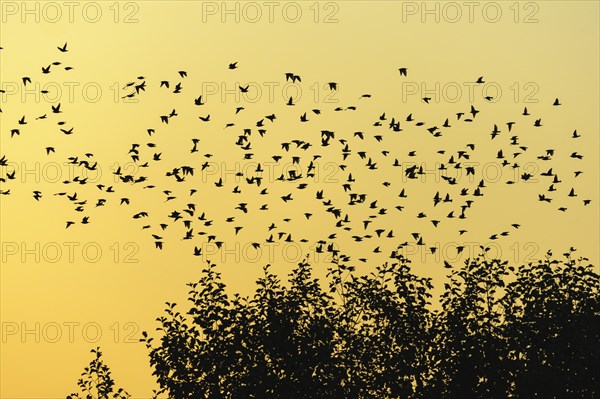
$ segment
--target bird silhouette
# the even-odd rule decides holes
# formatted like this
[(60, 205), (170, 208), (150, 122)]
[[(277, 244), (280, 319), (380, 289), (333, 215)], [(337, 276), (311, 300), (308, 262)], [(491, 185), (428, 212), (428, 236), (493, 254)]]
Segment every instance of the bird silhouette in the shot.
[[(240, 100), (222, 103), (224, 113), (203, 92), (190, 95), (179, 80), (193, 84), (194, 71), (177, 70), (169, 80), (126, 76), (127, 98), (156, 96), (164, 112), (147, 111), (135, 133), (150, 138), (120, 149), (115, 139), (114, 150), (124, 161), (96, 181), (88, 177), (88, 172), (101, 170), (86, 132), (76, 119), (74, 107), (54, 103), (45, 115), (35, 118), (38, 112), (21, 112), (6, 120), (11, 145), (32, 139), (38, 131), (49, 131), (38, 151), (73, 166), (76, 174), (59, 183), (78, 191), (65, 190), (53, 198), (46, 187), (34, 187), (33, 203), (43, 207), (52, 198), (66, 202), (77, 217), (67, 216), (66, 227), (97, 224), (101, 212), (127, 212), (127, 219), (145, 233), (156, 249), (170, 251), (170, 240), (185, 240), (194, 256), (206, 256), (202, 246), (208, 242), (220, 248), (231, 240), (246, 239), (255, 250), (267, 243), (317, 243), (315, 251), (355, 261), (330, 241), (347, 239), (356, 245), (348, 249), (360, 254), (359, 262), (385, 257), (402, 245), (416, 245), (430, 255), (442, 252), (434, 238), (450, 234), (470, 240), (473, 233), (467, 223), (484, 202), (506, 207), (507, 198), (517, 197), (520, 204), (529, 200), (543, 216), (550, 212), (572, 212), (574, 208), (588, 206), (584, 156), (586, 139), (575, 130), (562, 136), (573, 145), (550, 147), (533, 135), (546, 134), (555, 118), (564, 108), (558, 98), (512, 113), (506, 120), (495, 114), (495, 97), (487, 96), (438, 115), (432, 96), (420, 96), (401, 110), (393, 104), (376, 105), (380, 95), (365, 88), (337, 104), (308, 105), (304, 98), (287, 94), (277, 107), (245, 101), (251, 84), (233, 83)], [(8, 169), (8, 158), (0, 156), (2, 196), (19, 189), (19, 171)], [(522, 223), (500, 224), (482, 234), (483, 239), (501, 241), (521, 227)], [(39, 74), (21, 78), (25, 87), (42, 74), (61, 75), (46, 60), (34, 69)], [(272, 79), (303, 88), (300, 74), (279, 71)], [(484, 179), (484, 163), (492, 161), (499, 165), (501, 173), (497, 183)], [(389, 72), (392, 78), (408, 76), (406, 66)], [(537, 188), (526, 195), (513, 194), (525, 184)], [(522, 167), (529, 161), (545, 165), (536, 171)], [(323, 88), (338, 92), (339, 83), (329, 81)], [(415, 230), (399, 229), (390, 230), (390, 225), (415, 226)], [(336, 118), (352, 123), (349, 128), (336, 126)], [(62, 141), (51, 141), (57, 123)], [(80, 143), (84, 151), (72, 152), (71, 143)], [(431, 116), (419, 114), (419, 106), (432, 110)], [(199, 105), (207, 108), (203, 115), (193, 114)], [(511, 196), (499, 197), (496, 191), (503, 189)], [(238, 69), (238, 62), (231, 62), (227, 69)], [(453, 268), (451, 262), (443, 261), (443, 268)], [(334, 179), (324, 165), (332, 165)], [(67, 53), (67, 43), (57, 49)], [(460, 254), (466, 246), (459, 245), (456, 250)], [(482, 75), (475, 82), (485, 84)], [(308, 230), (316, 239), (305, 236)]]

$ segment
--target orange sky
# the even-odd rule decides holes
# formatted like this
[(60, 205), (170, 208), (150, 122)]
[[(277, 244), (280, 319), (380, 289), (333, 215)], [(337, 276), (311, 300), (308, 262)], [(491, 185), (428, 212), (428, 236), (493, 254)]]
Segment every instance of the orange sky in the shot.
[[(1, 2), (0, 53), (0, 159), (4, 154), (11, 164), (0, 167), (2, 176), (16, 170), (15, 178), (1, 185), (12, 194), (0, 196), (1, 315), (0, 390), (1, 398), (59, 398), (71, 393), (93, 347), (100, 345), (118, 383), (136, 397), (148, 397), (154, 387), (145, 347), (137, 342), (142, 330), (153, 331), (166, 301), (185, 302), (186, 283), (197, 279), (205, 258), (218, 264), (231, 291), (249, 294), (266, 262), (283, 275), (308, 254), (323, 277), (328, 258), (316, 251), (319, 239), (331, 242), (357, 264), (359, 272), (368, 272), (403, 241), (411, 241), (406, 250), (418, 272), (443, 282), (443, 261), (462, 262), (481, 245), (517, 264), (540, 258), (549, 248), (559, 253), (571, 246), (598, 265), (599, 34), (597, 2), (506, 2), (478, 3), (471, 7), (462, 2), (270, 2), (75, 2)], [(436, 167), (471, 143), (477, 147), (462, 167), (474, 166), (477, 176), (456, 175), (458, 186), (447, 186)], [(190, 202), (196, 203), (194, 233), (208, 232), (188, 241), (181, 221), (163, 231), (159, 227), (175, 209), (182, 212)], [(83, 170), (65, 164), (69, 156), (87, 157), (99, 167), (88, 173), (89, 185), (62, 184)], [(460, 186), (472, 192), (482, 178), (485, 182), (484, 197), (478, 197), (464, 219), (445, 217), (450, 212), (460, 215)], [(319, 190), (350, 218), (349, 231), (335, 227), (335, 219), (314, 196)], [(299, 167), (304, 175), (315, 154), (315, 176), (294, 182), (278, 182), (279, 175)], [(252, 128), (252, 160), (243, 160), (244, 150), (234, 144), (244, 127)], [(183, 165), (194, 165), (196, 173), (180, 185), (164, 172)], [(393, 163), (396, 158), (405, 168), (416, 162), (431, 173), (411, 181)], [(343, 186), (353, 174), (352, 192), (368, 194), (365, 204), (351, 207)], [(124, 85), (142, 75), (148, 87), (131, 101), (121, 98), (132, 90)], [(124, 184), (113, 174), (119, 166), (124, 174), (147, 177), (148, 183)], [(264, 170), (260, 189), (234, 174), (253, 175), (259, 162)], [(556, 192), (546, 192), (551, 180), (539, 175), (550, 168), (562, 178)], [(496, 154), (501, 148), (510, 162), (518, 150), (518, 169), (502, 168)], [(506, 123), (512, 120), (525, 152), (511, 145)], [(472, 124), (456, 120), (456, 112), (468, 112), (472, 105), (480, 111)], [(424, 128), (443, 125), (448, 117), (452, 126), (436, 139)], [(78, 193), (78, 200), (87, 200), (82, 213), (60, 192)], [(294, 139), (312, 143), (308, 150), (280, 148)], [(142, 161), (135, 165), (129, 153), (132, 143), (139, 143)], [(321, 147), (321, 130), (335, 131), (331, 146)], [(453, 203), (432, 204), (437, 191), (453, 196)], [(340, 138), (347, 141), (353, 154), (342, 160)], [(220, 250), (205, 241), (211, 233), (224, 243)], [(163, 235), (164, 249), (157, 251), (151, 234)], [(401, 133), (386, 129), (392, 117), (400, 121)], [(283, 240), (269, 246), (265, 239), (284, 231)], [(426, 247), (414, 245), (413, 231), (425, 237)], [(301, 76), (301, 83), (285, 82), (288, 71)], [(204, 212), (214, 224), (202, 227), (197, 218)], [(159, 118), (175, 109), (177, 113), (166, 126)], [(94, 185), (115, 186), (116, 194), (101, 192)], [(256, 124), (261, 118), (268, 133), (261, 139)], [(551, 205), (538, 201), (538, 193), (554, 197)], [(540, 158), (549, 148), (556, 152), (548, 162)], [(489, 139), (495, 123), (502, 132), (496, 139)], [(356, 242), (351, 236), (370, 234), (376, 237)], [(492, 241), (489, 236), (505, 231), (511, 235)], [(193, 138), (199, 138), (198, 153), (190, 152)], [(149, 212), (148, 219), (132, 219), (132, 214)], [(375, 171), (365, 167), (369, 157), (378, 165)], [(100, 196), (109, 199), (104, 207), (94, 206)], [(202, 247), (203, 257), (193, 257), (194, 246)], [(384, 127), (373, 126), (385, 111)], [(202, 94), (205, 104), (197, 107), (193, 100)], [(423, 127), (405, 121), (410, 113)], [(531, 182), (522, 182), (524, 172), (534, 175)], [(406, 200), (397, 196), (404, 187), (410, 196)], [(178, 81), (184, 87), (180, 94), (172, 93)], [(237, 87), (247, 85), (250, 92), (242, 96)], [(408, 67), (408, 76), (400, 77), (399, 67)], [(328, 82), (338, 82), (338, 91), (329, 90)], [(234, 207), (247, 202), (248, 214)], [(43, 192), (39, 202), (33, 198), (34, 189)], [(67, 136), (59, 130), (72, 127), (75, 133)], [(294, 199), (286, 203), (279, 198), (291, 193)], [(460, 256), (455, 252), (458, 244), (466, 248)], [(56, 61), (48, 75), (41, 70)], [(152, 161), (153, 153), (160, 153), (161, 162)], [(120, 198), (130, 198), (130, 204), (119, 205)], [(171, 88), (159, 87), (162, 80), (168, 80)], [(254, 241), (262, 244), (260, 252), (252, 248)], [(370, 218), (384, 207), (388, 213)], [(62, 114), (51, 111), (60, 102)], [(10, 137), (13, 128), (19, 128), (21, 134)], [(67, 41), (68, 52), (57, 50)], [(296, 106), (285, 105), (291, 95)], [(213, 185), (222, 177), (224, 188)], [(282, 241), (291, 233), (294, 243)], [(283, 155), (278, 164), (270, 156)], [(77, 222), (65, 230), (66, 220)], [(57, 151), (46, 156), (48, 145)], [(305, 111), (309, 122), (299, 122)], [(274, 123), (264, 117), (277, 114)], [(526, 106), (532, 116), (521, 115)], [(567, 196), (572, 187), (578, 197)], [(353, 134), (363, 131), (364, 141)], [(574, 129), (582, 136), (572, 140)], [(237, 70), (227, 67), (237, 60)], [(25, 75), (33, 81), (23, 86)], [(148, 127), (158, 132), (148, 137)], [(151, 168), (138, 167), (147, 160)], [(269, 211), (258, 209), (268, 202)], [(375, 230), (385, 231), (378, 240)], [(474, 83), (482, 75), (485, 84)], [(25, 115), (27, 125), (17, 123)], [(542, 127), (532, 125), (540, 117)], [(442, 220), (435, 228), (430, 220)], [(88, 215), (90, 224), (79, 222)]]

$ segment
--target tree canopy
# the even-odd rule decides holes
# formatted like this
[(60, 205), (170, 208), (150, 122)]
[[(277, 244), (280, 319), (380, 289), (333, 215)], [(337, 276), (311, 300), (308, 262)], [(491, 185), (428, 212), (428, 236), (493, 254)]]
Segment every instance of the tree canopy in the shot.
[[(600, 311), (599, 276), (583, 257), (576, 258), (573, 248), (557, 259), (550, 251), (542, 260), (516, 267), (506, 260), (488, 259), (484, 253), (451, 270), (437, 306), (432, 306), (433, 281), (412, 273), (409, 260), (401, 255), (365, 275), (358, 275), (354, 269), (334, 259), (324, 283), (314, 277), (309, 261), (301, 262), (290, 274), (285, 284), (266, 266), (251, 298), (228, 293), (217, 266), (209, 263), (198, 282), (189, 283), (189, 306), (183, 311), (176, 303), (167, 303), (164, 316), (158, 318), (157, 338), (143, 332), (143, 340), (149, 351), (150, 364), (159, 387), (153, 394), (176, 399), (191, 398), (352, 398), (356, 399), (377, 398), (585, 398), (600, 397), (600, 375), (596, 369), (600, 355)], [(97, 349), (95, 360), (85, 372), (98, 374), (98, 396), (72, 396), (67, 398), (126, 398), (123, 390), (113, 393), (109, 371), (100, 364), (100, 353)], [(89, 382), (80, 381), (80, 387), (90, 390)]]

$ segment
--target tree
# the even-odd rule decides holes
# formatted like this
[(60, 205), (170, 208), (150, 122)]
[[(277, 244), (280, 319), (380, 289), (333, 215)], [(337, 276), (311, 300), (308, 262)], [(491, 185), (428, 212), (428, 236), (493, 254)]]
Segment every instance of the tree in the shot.
[(76, 382), (82, 393), (74, 393), (66, 397), (66, 399), (127, 399), (131, 396), (121, 388), (114, 390), (115, 383), (111, 376), (110, 368), (103, 362), (101, 348), (91, 349), (91, 353), (95, 354), (95, 358), (90, 362), (89, 366), (85, 367), (80, 379)]
[(505, 398), (510, 384), (506, 371), (508, 354), (504, 324), (504, 310), (501, 302), (505, 284), (505, 279), (508, 274), (508, 262), (497, 259), (486, 259), (485, 253), (472, 259), (467, 259), (462, 267), (452, 271), (441, 298), (442, 310), (435, 315), (436, 322), (434, 326), (436, 339), (432, 349), (434, 361), (435, 374), (428, 389), (431, 397), (448, 398), (479, 398), (484, 399)]
[[(282, 398), (335, 397), (341, 391), (339, 376), (343, 370), (333, 355), (335, 339), (334, 309), (332, 298), (323, 292), (317, 280), (312, 277), (308, 263), (300, 263), (290, 276), (290, 288), (283, 287), (267, 265), (264, 269), (264, 276), (257, 281), (258, 288), (252, 299), (235, 296), (230, 301), (214, 265), (207, 266), (199, 282), (190, 284), (189, 300), (193, 304), (185, 316), (176, 310), (176, 304), (167, 304), (167, 317), (158, 318), (163, 333), (160, 346), (152, 347), (152, 339), (144, 333), (144, 340), (150, 350), (150, 361), (162, 393), (167, 393), (174, 398), (198, 397), (213, 398), (244, 398), (261, 397)], [(192, 318), (191, 322), (186, 321), (186, 316)]]
[[(376, 268), (376, 272), (363, 276), (353, 276), (354, 269), (341, 265), (330, 270), (331, 281), (330, 286), (332, 291), (340, 293), (341, 303), (338, 314), (339, 350), (337, 354), (343, 361), (346, 371), (343, 383), (345, 389), (344, 398), (417, 398), (421, 394), (430, 370), (428, 353), (431, 337), (430, 331), (431, 317), (428, 309), (431, 285), (430, 279), (418, 277), (411, 272), (409, 266), (410, 261), (401, 255), (397, 255), (394, 262), (388, 263)], [(342, 279), (343, 273), (350, 273), (347, 279)]]
[(564, 260), (553, 259), (551, 251), (539, 262), (521, 266), (518, 270), (515, 281), (508, 285), (504, 304), (507, 310), (506, 326), (509, 346), (513, 363), (514, 395), (518, 397), (561, 398), (585, 398), (600, 397), (600, 375), (597, 368), (600, 363), (600, 315), (599, 276), (587, 262), (587, 258), (580, 257), (575, 259), (573, 247), (564, 255)]
[[(142, 339), (149, 351), (151, 365), (160, 389), (154, 395), (166, 394), (173, 399), (196, 398), (383, 399), (462, 398), (466, 399), (525, 398), (600, 398), (600, 376), (595, 370), (600, 358), (600, 277), (584, 257), (574, 258), (572, 249), (559, 261), (549, 252), (540, 262), (515, 267), (502, 259), (488, 259), (485, 252), (451, 271), (440, 299), (441, 309), (433, 311), (430, 306), (432, 284), (430, 279), (417, 276), (411, 271), (409, 260), (394, 251), (390, 261), (366, 275), (357, 275), (354, 268), (334, 257), (325, 285), (313, 276), (310, 264), (305, 261), (292, 270), (285, 285), (266, 265), (252, 297), (229, 296), (214, 263), (208, 264), (198, 282), (189, 284), (189, 308), (181, 313), (175, 303), (167, 303), (166, 315), (157, 318), (159, 335), (157, 342), (144, 331)], [(84, 393), (71, 395), (67, 399), (126, 399), (130, 396), (121, 389), (114, 391), (109, 369), (102, 363), (100, 350), (95, 349), (96, 357), (77, 382)]]
[[(162, 392), (174, 398), (200, 397), (211, 398), (349, 398), (416, 397), (422, 386), (426, 384), (430, 318), (427, 309), (431, 281), (410, 273), (407, 259), (399, 256), (396, 262), (382, 266), (369, 276), (357, 277), (352, 274), (354, 268), (335, 262), (329, 273), (329, 293), (324, 292), (321, 282), (312, 277), (310, 264), (301, 262), (289, 276), (289, 286), (285, 286), (265, 266), (264, 276), (257, 281), (257, 289), (252, 299), (235, 296), (230, 301), (214, 265), (207, 267), (198, 283), (190, 284), (189, 300), (193, 303), (185, 315), (175, 310), (176, 304), (167, 304), (167, 317), (158, 318), (162, 335), (159, 347), (154, 347), (146, 332), (143, 339), (150, 351), (151, 364)], [(339, 293), (339, 301), (334, 300), (332, 293)]]

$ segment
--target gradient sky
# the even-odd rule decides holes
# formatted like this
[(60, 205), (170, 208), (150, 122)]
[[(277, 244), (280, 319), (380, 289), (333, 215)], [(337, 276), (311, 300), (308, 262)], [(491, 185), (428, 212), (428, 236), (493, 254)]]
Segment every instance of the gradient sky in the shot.
[[(188, 282), (197, 280), (205, 259), (192, 256), (194, 244), (203, 248), (219, 266), (231, 292), (251, 293), (265, 263), (283, 276), (305, 255), (310, 255), (322, 276), (328, 259), (315, 252), (315, 242), (337, 232), (332, 242), (355, 259), (368, 256), (369, 263), (357, 262), (359, 272), (367, 272), (414, 232), (420, 232), (431, 246), (438, 246), (437, 255), (411, 244), (408, 253), (417, 272), (443, 282), (443, 261), (461, 262), (480, 245), (492, 245), (493, 252), (517, 264), (540, 258), (548, 249), (560, 254), (572, 246), (597, 266), (599, 255), (599, 3), (594, 1), (476, 2), (471, 9), (463, 2), (346, 1), (324, 2), (215, 2), (175, 1), (46, 3), (1, 1), (0, 49), (0, 108), (0, 158), (5, 154), (11, 163), (1, 174), (17, 169), (16, 179), (1, 185), (12, 194), (0, 197), (1, 313), (0, 398), (61, 398), (74, 391), (78, 377), (91, 358), (89, 350), (100, 345), (118, 383), (136, 398), (149, 397), (153, 388), (146, 348), (137, 342), (142, 330), (153, 331), (166, 301), (184, 303)], [(390, 162), (420, 162), (429, 170), (468, 143), (476, 144), (477, 179), (461, 176), (460, 183), (473, 189), (482, 177), (488, 187), (463, 220), (445, 220), (450, 207), (432, 208), (432, 195), (451, 191), (435, 172), (418, 181), (408, 181)], [(274, 154), (284, 155), (290, 168), (291, 155), (302, 155), (304, 165), (314, 153), (320, 155), (316, 175), (303, 192), (274, 181), (286, 169), (279, 165), (263, 175), (271, 196), (267, 200), (234, 176), (235, 170), (250, 171), (257, 165), (241, 161), (242, 150), (232, 144), (243, 126), (255, 128), (256, 121), (274, 112), (278, 118), (261, 141), (253, 131), (254, 161), (265, 163)], [(204, 243), (202, 237), (186, 242), (182, 226), (166, 229), (163, 251), (156, 250), (151, 236), (169, 213), (192, 201), (215, 222), (209, 230), (225, 242), (226, 253)], [(353, 192), (369, 193), (368, 200), (388, 209), (388, 215), (373, 219), (373, 228), (393, 230), (396, 238), (356, 243), (350, 236), (364, 233), (360, 223), (374, 213), (366, 206), (350, 210), (342, 185), (353, 171)], [(91, 151), (101, 170), (94, 179), (118, 189), (104, 208), (93, 206), (100, 194), (94, 185), (63, 184), (73, 171), (64, 163), (69, 156), (85, 157)], [(497, 151), (502, 147), (511, 160), (507, 121), (517, 121), (515, 131), (528, 151), (518, 158), (519, 170), (498, 169)], [(355, 230), (346, 234), (332, 226), (332, 217), (313, 196), (320, 188), (352, 217)], [(270, 222), (307, 244), (278, 245), (257, 255), (249, 247), (252, 242), (264, 242)], [(320, 130), (330, 130), (350, 142), (354, 155), (343, 163), (338, 145), (320, 147)], [(145, 159), (161, 151), (163, 164), (144, 170), (132, 164), (128, 152), (132, 143), (139, 143)], [(118, 183), (112, 173), (120, 165), (125, 172), (149, 177), (156, 190)], [(538, 202), (537, 195), (546, 191), (549, 180), (538, 175), (552, 167), (562, 180), (551, 204)], [(163, 173), (180, 165), (195, 165), (197, 174), (181, 188)], [(372, 127), (382, 113), (402, 121), (400, 135)], [(148, 87), (133, 103), (120, 98), (131, 91), (123, 87), (143, 75)], [(74, 212), (71, 202), (52, 193), (76, 191), (89, 202), (84, 213)], [(315, 144), (305, 153), (282, 151), (279, 143), (301, 138)], [(443, 124), (447, 117), (455, 125), (439, 138), (432, 138), (423, 127)], [(472, 124), (457, 123), (455, 113), (468, 111), (472, 104), (481, 112)], [(377, 172), (367, 171), (355, 153), (363, 150), (379, 162)], [(538, 181), (507, 185), (506, 180), (520, 180), (521, 173), (533, 173)], [(404, 121), (409, 112), (427, 124), (419, 129)], [(166, 126), (158, 118), (175, 108), (179, 115)], [(292, 85), (284, 79), (288, 71), (302, 76), (302, 84)], [(28, 122), (13, 139), (10, 132), (24, 114)], [(65, 227), (65, 220), (78, 221), (89, 215), (91, 224)], [(252, 97), (239, 96), (236, 86), (250, 84)], [(76, 133), (64, 136), (56, 124), (61, 119)], [(225, 186), (221, 191), (212, 184), (226, 169)], [(250, 203), (248, 215), (233, 209), (240, 201)], [(148, 221), (133, 220), (132, 215), (143, 210), (150, 214)], [(164, 188), (176, 191), (177, 200), (165, 202)], [(40, 69), (55, 61), (62, 63), (45, 76)], [(538, 159), (548, 149), (556, 150), (551, 162)], [(503, 131), (493, 142), (489, 137), (494, 123)], [(199, 153), (190, 153), (193, 137), (200, 138)], [(489, 236), (508, 230), (511, 236), (492, 241)], [(404, 186), (411, 195), (403, 202), (396, 196)], [(285, 204), (279, 197), (293, 191), (295, 200)], [(195, 108), (193, 99), (202, 94), (207, 104)], [(334, 112), (335, 107), (357, 106), (357, 111)], [(49, 107), (61, 103), (62, 114), (58, 118)], [(177, 81), (185, 87), (179, 95), (171, 93)], [(213, 166), (203, 174), (198, 171), (205, 160)], [(305, 111), (311, 121), (305, 125), (297, 119)], [(158, 86), (162, 79), (171, 82), (171, 91)], [(193, 198), (184, 193), (193, 186), (200, 190)], [(268, 213), (256, 210), (264, 202), (271, 204)], [(465, 253), (456, 257), (456, 245), (466, 245)], [(542, 119), (542, 128), (534, 128), (532, 116)], [(364, 142), (352, 136), (355, 131), (365, 132)], [(43, 191), (39, 202), (31, 198), (34, 190)], [(327, 82), (338, 82), (338, 91), (328, 90)], [(130, 197), (130, 205), (118, 205), (120, 197)], [(32, 77), (26, 92), (20, 78)], [(399, 67), (408, 67), (408, 77), (399, 76)], [(45, 155), (46, 146), (55, 146), (56, 154)], [(575, 151), (585, 156), (581, 161), (568, 156)], [(438, 229), (431, 225), (433, 217), (443, 220)], [(520, 114), (526, 106), (532, 115), (528, 120)], [(295, 107), (285, 106), (289, 96), (295, 97)], [(407, 207), (401, 213), (393, 208), (400, 202)], [(236, 127), (224, 129), (225, 123), (235, 119)], [(68, 41), (68, 53), (56, 49)], [(210, 113), (210, 124), (197, 119)], [(228, 64), (237, 61), (238, 69), (229, 71)], [(234, 224), (245, 227), (236, 237)], [(228, 216), (237, 216), (234, 223), (223, 222)], [(578, 197), (566, 196), (573, 186)], [(244, 193), (231, 194), (237, 184)], [(247, 108), (235, 117), (235, 107)], [(582, 138), (570, 138), (575, 128)], [(147, 128), (159, 131), (148, 138)], [(473, 83), (482, 75), (485, 85)], [(428, 218), (414, 217), (423, 210)], [(371, 252), (381, 245), (382, 255)], [(563, 105), (551, 106), (557, 97)], [(382, 143), (372, 136), (382, 133)], [(314, 213), (309, 222), (303, 213)], [(433, 97), (427, 105), (420, 98)], [(152, 140), (158, 148), (145, 147)]]

